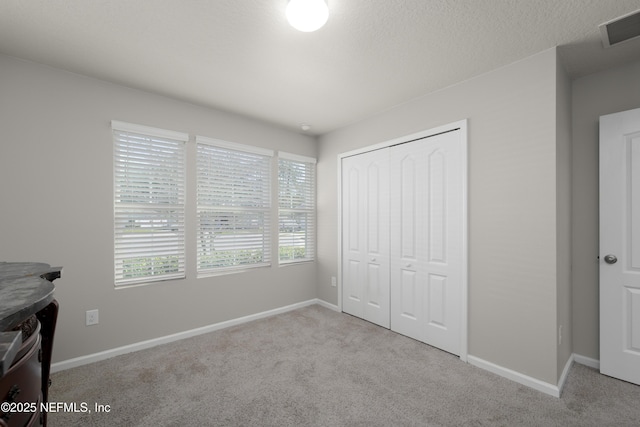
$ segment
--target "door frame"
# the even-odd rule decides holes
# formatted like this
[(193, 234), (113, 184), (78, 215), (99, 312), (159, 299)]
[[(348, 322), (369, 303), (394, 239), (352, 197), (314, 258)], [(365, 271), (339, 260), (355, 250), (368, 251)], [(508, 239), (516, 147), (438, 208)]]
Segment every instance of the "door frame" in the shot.
[(342, 313), (342, 244), (342, 234), (343, 230), (342, 217), (342, 159), (348, 157), (380, 149), (384, 149), (396, 145), (453, 131), (459, 131), (462, 139), (461, 155), (462, 185), (462, 266), (461, 303), (460, 353), (459, 357), (462, 361), (467, 362), (468, 348), (468, 118), (459, 121), (422, 131), (346, 152), (337, 155), (337, 188), (338, 246), (337, 250), (338, 268), (337, 276), (338, 308)]

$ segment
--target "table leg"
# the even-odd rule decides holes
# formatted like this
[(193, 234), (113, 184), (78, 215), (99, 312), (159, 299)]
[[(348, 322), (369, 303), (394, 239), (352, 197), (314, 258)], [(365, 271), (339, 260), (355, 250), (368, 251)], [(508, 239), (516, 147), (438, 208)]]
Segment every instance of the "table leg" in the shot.
[[(48, 394), (50, 382), (50, 372), (52, 356), (53, 342), (59, 306), (55, 298), (50, 304), (36, 314), (37, 317), (41, 324), (41, 332), (42, 340), (41, 344), (42, 352), (42, 358), (41, 362), (42, 370), (42, 400), (45, 405), (48, 401)], [(45, 411), (42, 415), (43, 424), (42, 425), (46, 427), (47, 423), (47, 414)]]

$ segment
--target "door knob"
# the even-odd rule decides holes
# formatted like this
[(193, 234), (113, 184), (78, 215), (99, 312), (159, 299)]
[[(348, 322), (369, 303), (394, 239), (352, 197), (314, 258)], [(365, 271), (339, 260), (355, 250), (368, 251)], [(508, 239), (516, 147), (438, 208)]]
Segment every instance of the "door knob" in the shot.
[(371, 259), (371, 262), (375, 262), (376, 260), (375, 256), (374, 258), (373, 256)]
[(406, 268), (411, 268), (412, 266), (411, 262), (410, 264), (409, 262), (407, 265), (406, 263)]
[(615, 264), (617, 261), (617, 257), (614, 255), (606, 255), (604, 258), (605, 262), (608, 264)]

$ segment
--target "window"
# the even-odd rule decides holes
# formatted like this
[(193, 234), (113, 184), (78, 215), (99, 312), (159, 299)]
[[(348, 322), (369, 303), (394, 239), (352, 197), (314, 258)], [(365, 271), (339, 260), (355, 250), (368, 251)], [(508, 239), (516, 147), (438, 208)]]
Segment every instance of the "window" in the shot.
[(185, 278), (185, 144), (188, 139), (188, 134), (112, 121), (114, 147), (114, 228), (115, 284), (121, 285), (180, 278)]
[(272, 151), (198, 136), (196, 140), (197, 144), (197, 219), (198, 223), (197, 248), (197, 269), (199, 275), (204, 275), (253, 267), (268, 266), (271, 262), (270, 212), (271, 208), (271, 167)]
[(279, 152), (278, 171), (279, 195), (278, 199), (279, 207), (279, 259), (281, 263), (297, 262), (315, 260), (315, 159), (295, 155)]

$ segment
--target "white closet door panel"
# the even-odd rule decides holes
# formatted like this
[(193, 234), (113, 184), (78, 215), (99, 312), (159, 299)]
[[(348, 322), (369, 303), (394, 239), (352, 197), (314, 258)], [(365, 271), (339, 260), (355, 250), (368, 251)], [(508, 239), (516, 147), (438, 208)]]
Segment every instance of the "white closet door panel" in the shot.
[(426, 179), (426, 171), (423, 164), (423, 154), (416, 150), (414, 143), (410, 143), (391, 148), (390, 176), (391, 186), (394, 190), (391, 197), (391, 255), (391, 329), (402, 334), (424, 342), (423, 308), (424, 290), (424, 264), (423, 255), (427, 243), (423, 237), (426, 229), (424, 220), (420, 218), (424, 210), (425, 199), (421, 196)]
[(392, 293), (391, 297), (394, 302), (392, 305), (392, 310), (391, 329), (402, 334), (418, 340), (423, 340), (423, 333), (420, 327), (420, 321), (422, 308), (420, 303), (422, 290), (415, 270), (401, 269), (399, 275), (391, 280), (401, 280), (398, 282), (394, 281), (392, 288)]
[(399, 227), (401, 240), (401, 257), (406, 261), (415, 260), (417, 255), (417, 245), (416, 226), (418, 219), (416, 218), (418, 197), (418, 181), (420, 178), (416, 176), (417, 172), (416, 167), (416, 155), (409, 153), (405, 156), (403, 156), (399, 163), (399, 171), (401, 180), (399, 187), (397, 183), (392, 184), (393, 188), (399, 192), (400, 198), (399, 204), (400, 210), (400, 223), (394, 223), (393, 227)]
[[(419, 315), (420, 307), (418, 301), (420, 300), (419, 295), (420, 290), (417, 283), (415, 271), (403, 270), (401, 276), (401, 281), (399, 284), (400, 298), (401, 308), (400, 313), (401, 317), (409, 320), (408, 326), (411, 326), (412, 322), (416, 320)], [(417, 332), (413, 335), (419, 335)]]
[(363, 179), (361, 171), (357, 164), (349, 159), (344, 159), (343, 164), (343, 175), (345, 179), (343, 187), (343, 215), (342, 219), (343, 225), (343, 278), (342, 282), (343, 298), (343, 311), (362, 318), (363, 312), (363, 306), (362, 255), (362, 229), (358, 220), (362, 209), (362, 204), (360, 188)]
[[(385, 239), (380, 236), (385, 232), (379, 228), (384, 225), (380, 222), (381, 215), (385, 217), (385, 221), (387, 218), (381, 210), (380, 202), (385, 196), (381, 192), (388, 192), (388, 187), (380, 181), (386, 177), (380, 177), (386, 167), (377, 162), (368, 164), (367, 177), (367, 186), (366, 190), (367, 204), (366, 212), (367, 242), (368, 252), (371, 254), (379, 254), (381, 250), (381, 244), (385, 244)], [(388, 229), (386, 226), (384, 228)]]
[(441, 150), (436, 150), (428, 155), (427, 159), (429, 172), (428, 181), (428, 234), (429, 238), (428, 247), (428, 254), (427, 258), (429, 262), (442, 263), (446, 263), (447, 235), (446, 188), (446, 178), (445, 174), (446, 170), (445, 155)]
[(390, 303), (389, 298), (389, 194), (388, 153), (386, 149), (365, 154), (364, 161), (367, 174), (366, 187), (363, 192), (367, 197), (366, 218), (363, 222), (366, 229), (367, 240), (366, 245), (366, 258), (368, 267), (366, 277), (365, 301), (363, 318), (381, 326), (388, 328), (390, 323), (389, 316)]
[[(392, 193), (390, 217), (393, 230), (401, 230), (391, 234), (391, 329), (455, 354), (460, 354), (462, 265), (463, 195), (461, 147), (462, 139), (459, 131), (455, 131), (392, 147), (390, 173)], [(414, 272), (414, 290), (409, 293), (405, 281), (408, 272)], [(409, 295), (414, 295), (412, 318), (406, 315)]]
[[(380, 150), (342, 159), (343, 192), (342, 196), (343, 216), (343, 311), (388, 328), (389, 324), (389, 197), (388, 150)], [(347, 264), (355, 265), (356, 260), (359, 267), (345, 268)]]
[(368, 281), (365, 293), (366, 301), (362, 318), (371, 322), (387, 328), (389, 327), (389, 285), (388, 268), (374, 263), (369, 263), (369, 270), (367, 276)]
[(363, 308), (362, 304), (363, 298), (363, 285), (361, 279), (361, 263), (357, 260), (349, 259), (344, 267), (344, 277), (343, 282), (345, 286), (343, 288), (344, 295), (343, 302), (343, 308), (345, 312), (359, 317), (363, 317)]
[(361, 208), (360, 185), (362, 178), (358, 169), (352, 166), (348, 171), (348, 182), (345, 200), (346, 206), (348, 206), (346, 218), (346, 223), (348, 239), (348, 251), (358, 254), (361, 250), (360, 239), (361, 230), (358, 226), (359, 222), (358, 219), (360, 215)]
[(445, 328), (447, 323), (445, 310), (446, 306), (447, 284), (447, 277), (434, 274), (429, 274), (428, 280), (427, 311), (427, 321), (430, 326)]

